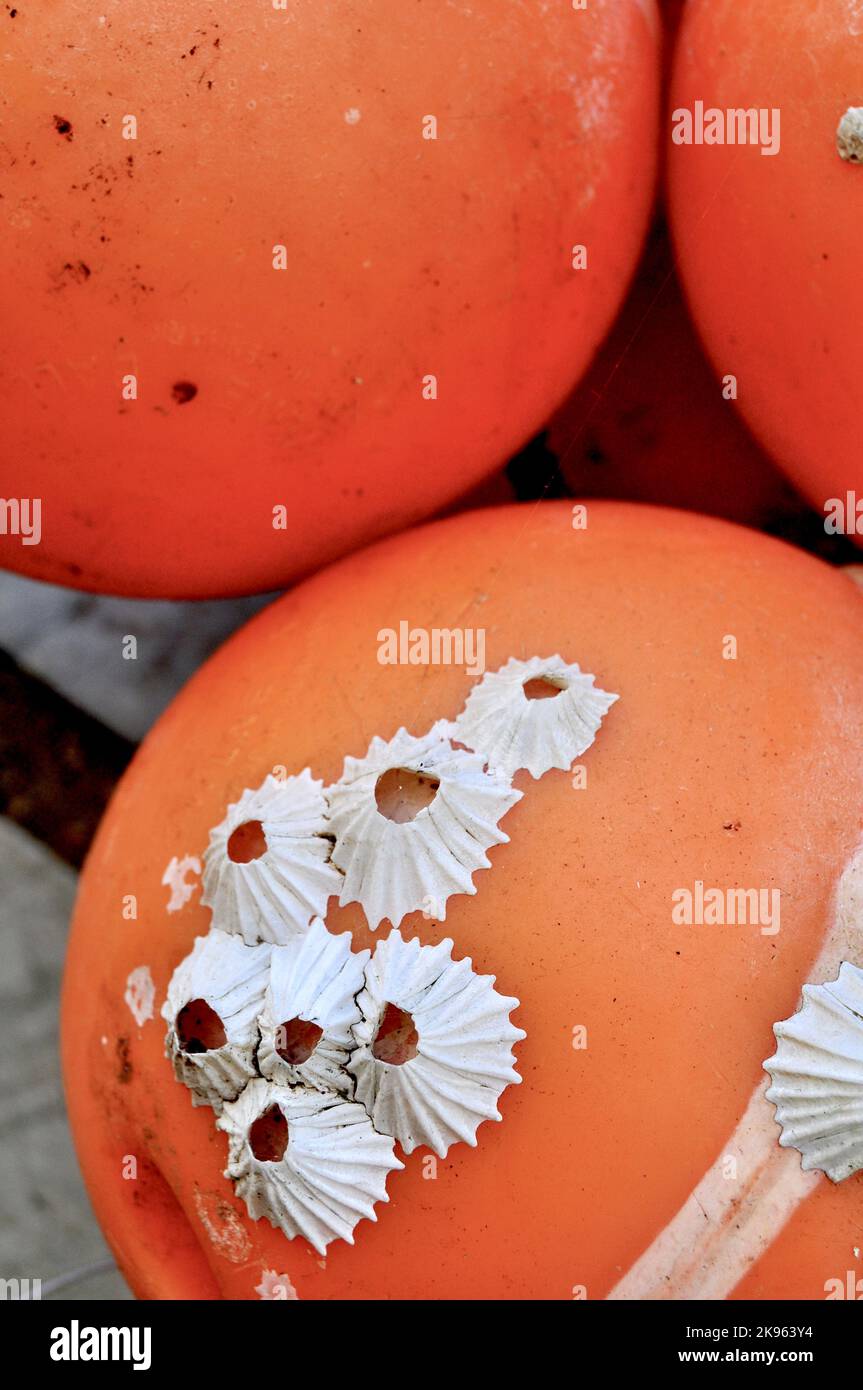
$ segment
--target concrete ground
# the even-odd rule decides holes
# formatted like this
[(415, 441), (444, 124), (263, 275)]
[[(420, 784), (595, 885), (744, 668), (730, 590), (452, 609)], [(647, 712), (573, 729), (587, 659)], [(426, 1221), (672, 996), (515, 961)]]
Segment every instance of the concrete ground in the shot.
[[(0, 816), (0, 1279), (42, 1279), (42, 1298), (126, 1300), (132, 1296), (107, 1251), (83, 1186), (65, 1114), (58, 1053), (58, 1007), (67, 929), (76, 889), (76, 871), (13, 821)], [(199, 603), (162, 603), (92, 597), (0, 573), (0, 651), (115, 731), (137, 742), (190, 674), (223, 639), (268, 600), (262, 599)], [(122, 639), (131, 633), (138, 639), (138, 660), (122, 660)]]

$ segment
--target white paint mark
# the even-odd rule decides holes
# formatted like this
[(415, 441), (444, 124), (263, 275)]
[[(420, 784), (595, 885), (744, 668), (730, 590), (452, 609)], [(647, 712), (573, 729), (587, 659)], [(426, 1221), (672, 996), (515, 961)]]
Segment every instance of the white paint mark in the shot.
[[(802, 1173), (798, 1154), (778, 1148), (778, 1131), (764, 1097), (765, 1081), (754, 1091), (743, 1118), (719, 1158), (691, 1194), (677, 1215), (610, 1293), (610, 1300), (723, 1300), (771, 1244), (799, 1204), (821, 1181), (819, 1174)], [(739, 1182), (726, 1178), (728, 1157), (736, 1159)]]
[(195, 1189), (194, 1199), (197, 1214), (212, 1244), (219, 1254), (232, 1263), (241, 1264), (250, 1256), (251, 1243), (238, 1214), (226, 1199), (213, 1195), (206, 1195)]
[(124, 998), (139, 1027), (152, 1018), (154, 1013), (155, 988), (149, 966), (144, 965), (133, 969), (127, 979)]
[(170, 888), (171, 892), (166, 911), (172, 913), (182, 909), (190, 899), (198, 884), (187, 882), (187, 876), (190, 872), (200, 876), (203, 865), (198, 857), (187, 854), (181, 860), (174, 856), (165, 870), (161, 881), (162, 885)]
[(852, 37), (856, 37), (863, 33), (863, 2), (860, 0), (846, 0), (847, 6), (847, 24), (849, 33)]
[(344, 116), (345, 122), (350, 125), (357, 125), (361, 119), (361, 111), (357, 108), (350, 108), (344, 112)]

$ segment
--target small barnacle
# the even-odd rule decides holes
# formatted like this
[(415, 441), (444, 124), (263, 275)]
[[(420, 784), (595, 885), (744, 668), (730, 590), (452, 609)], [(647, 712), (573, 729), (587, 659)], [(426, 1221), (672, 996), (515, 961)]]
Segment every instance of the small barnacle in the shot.
[(840, 119), (837, 127), (836, 136), (837, 150), (841, 158), (847, 162), (859, 164), (863, 163), (863, 107), (852, 107), (847, 109)]
[(245, 791), (239, 801), (229, 806), (225, 819), (211, 833), (204, 859), (202, 903), (212, 909), (214, 924), (223, 931), (239, 934), (249, 945), (261, 940), (281, 945), (306, 931), (313, 917), (324, 916), (329, 897), (340, 890), (341, 877), (329, 861), (330, 848), (325, 817), (326, 805), (322, 781), (313, 779), (309, 768), (282, 781), (269, 774), (259, 789)]
[(776, 1119), (781, 1128), (780, 1145), (795, 1148), (802, 1154), (802, 1170), (821, 1170), (836, 1183), (863, 1169), (863, 970), (844, 961), (835, 980), (823, 984), (803, 986), (803, 1004), (794, 1016), (773, 1026), (778, 1050), (763, 1064), (773, 1080), (765, 1095), (776, 1107)]
[(321, 1255), (335, 1238), (354, 1244), (354, 1229), (363, 1217), (376, 1222), (375, 1203), (388, 1201), (385, 1184), (389, 1173), (404, 1166), (395, 1156), (392, 1139), (376, 1131), (362, 1106), (334, 1095), (303, 1087), (283, 1088), (258, 1078), (248, 1084), (236, 1101), (225, 1105), (216, 1125), (228, 1134), (228, 1163), (224, 1175), (232, 1180), (252, 1219), (264, 1218), (290, 1238), (302, 1235)]
[(444, 919), (446, 901), (453, 893), (476, 893), (472, 877), (477, 870), (491, 866), (485, 850), (509, 839), (497, 823), (522, 795), (506, 777), (485, 770), (483, 757), (451, 746), (451, 724), (440, 720), (424, 737), (413, 737), (403, 728), (388, 742), (374, 736), (365, 758), (346, 757), (342, 779), (327, 789), (330, 830), (335, 834), (332, 861), (345, 874), (339, 903), (360, 902), (372, 931), (387, 917), (396, 927), (407, 914), (434, 905), (428, 915)]
[(236, 937), (213, 928), (205, 937), (196, 938), (192, 952), (179, 964), (170, 981), (162, 1014), (167, 1023), (166, 1054), (172, 1062), (176, 1077), (191, 1089), (193, 1105), (211, 1105), (217, 1110), (225, 1100), (233, 1100), (256, 1072), (254, 1059), (258, 1038), (257, 1020), (267, 987), (270, 950), (269, 945), (249, 946)]
[(406, 942), (396, 930), (378, 945), (365, 971), (365, 988), (358, 998), (363, 1020), (353, 1028), (358, 1045), (348, 1065), (356, 1080), (356, 1098), (364, 1105), (376, 1129), (396, 1137), (406, 1154), (423, 1144), (443, 1158), (452, 1144), (461, 1141), (475, 1147), (477, 1127), (485, 1120), (501, 1120), (497, 1104), (506, 1086), (522, 1081), (514, 1066), (513, 1044), (527, 1036), (508, 1019), (519, 1000), (502, 996), (494, 988), (494, 977), (475, 974), (470, 957), (453, 962), (450, 938), (434, 946), (423, 946), (415, 939)]
[(566, 664), (558, 654), (546, 659), (535, 657), (525, 661), (512, 658), (496, 672), (487, 672), (471, 692), (465, 706), (454, 725), (456, 741), (484, 755), (490, 767), (510, 776), (523, 767), (536, 779), (554, 767), (565, 770), (592, 745), (603, 718), (618, 696), (595, 688), (593, 675), (583, 673), (577, 664)]
[(361, 1016), (355, 997), (363, 986), (364, 970), (370, 951), (353, 952), (351, 934), (332, 935), (321, 920), (316, 918), (307, 934), (272, 950), (269, 982), (259, 1023), (261, 1039), (257, 1064), (262, 1075), (281, 1086), (305, 1085), (320, 1090), (353, 1094), (353, 1081), (345, 1067), (353, 1042), (352, 1026)]

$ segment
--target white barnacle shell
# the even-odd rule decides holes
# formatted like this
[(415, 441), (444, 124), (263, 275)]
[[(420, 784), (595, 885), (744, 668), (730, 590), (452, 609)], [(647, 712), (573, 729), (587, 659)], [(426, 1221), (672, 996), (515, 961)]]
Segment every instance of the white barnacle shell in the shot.
[(763, 1064), (773, 1080), (765, 1095), (776, 1106), (776, 1119), (782, 1129), (779, 1144), (800, 1150), (803, 1170), (821, 1170), (836, 1183), (863, 1169), (863, 970), (845, 961), (840, 967), (838, 978), (825, 984), (803, 986), (803, 1004), (794, 1016), (773, 1026), (778, 1050)]
[[(363, 986), (364, 970), (370, 951), (353, 952), (351, 933), (331, 934), (321, 919), (316, 919), (306, 935), (272, 949), (269, 983), (260, 1020), (259, 1070), (263, 1076), (280, 1085), (306, 1085), (319, 1090), (352, 1093), (354, 1084), (345, 1066), (354, 1043), (351, 1026), (361, 1018), (356, 996)], [(280, 1030), (297, 1019), (322, 1030), (308, 1059), (293, 1063), (280, 1054)], [(282, 1035), (282, 1051), (288, 1050)]]
[[(238, 938), (213, 928), (206, 936), (197, 938), (190, 954), (179, 964), (170, 981), (162, 1014), (167, 1023), (166, 1053), (173, 1064), (175, 1076), (191, 1090), (193, 1106), (210, 1105), (218, 1109), (225, 1100), (233, 1100), (256, 1073), (254, 1060), (258, 1039), (258, 1019), (267, 985), (270, 951), (269, 945), (248, 946)], [(183, 1028), (177, 1021), (185, 1007), (201, 999), (218, 1017), (225, 1034), (225, 1044), (204, 1050), (196, 1040), (194, 1051), (184, 1047)]]
[[(356, 1097), (365, 1106), (376, 1129), (394, 1136), (407, 1154), (424, 1144), (443, 1158), (451, 1144), (461, 1141), (475, 1147), (477, 1127), (486, 1119), (501, 1120), (497, 1102), (507, 1085), (520, 1082), (511, 1045), (527, 1036), (508, 1019), (519, 1000), (500, 995), (494, 988), (494, 977), (474, 973), (470, 958), (452, 961), (450, 938), (434, 946), (422, 946), (416, 938), (406, 942), (396, 930), (379, 943), (366, 969), (366, 985), (358, 1000), (364, 1018), (354, 1029), (357, 1045), (348, 1065), (356, 1080)], [(376, 1038), (389, 1004), (411, 1017), (415, 1034), (415, 1055), (399, 1064), (377, 1059)]]
[[(365, 758), (346, 757), (342, 779), (327, 789), (330, 828), (335, 837), (332, 859), (344, 875), (339, 904), (361, 903), (372, 931), (387, 917), (396, 927), (409, 912), (424, 910), (427, 916), (445, 919), (447, 899), (454, 893), (476, 893), (472, 877), (477, 870), (490, 867), (486, 849), (510, 839), (499, 827), (499, 820), (522, 796), (509, 779), (485, 769), (483, 756), (453, 748), (450, 738), (452, 726), (441, 719), (425, 736), (413, 737), (402, 727), (389, 742), (374, 736)], [(380, 813), (376, 798), (377, 781), (384, 773), (401, 768), (438, 784), (434, 799), (407, 822), (397, 822)]]
[[(342, 1239), (353, 1245), (355, 1227), (363, 1217), (376, 1222), (375, 1203), (388, 1201), (385, 1184), (389, 1173), (404, 1166), (395, 1156), (393, 1140), (375, 1130), (362, 1106), (338, 1096), (303, 1087), (281, 1088), (261, 1078), (250, 1082), (235, 1102), (225, 1105), (216, 1125), (228, 1134), (229, 1146), (226, 1174), (254, 1220), (264, 1217), (291, 1239), (301, 1234), (323, 1255), (332, 1239)], [(255, 1122), (276, 1107), (287, 1122), (287, 1145), (282, 1156), (274, 1160), (257, 1158), (249, 1138)]]
[[(537, 779), (552, 768), (565, 770), (592, 745), (606, 712), (619, 697), (595, 687), (593, 675), (582, 672), (578, 664), (566, 664), (559, 654), (548, 658), (533, 657), (525, 662), (512, 657), (496, 672), (487, 672), (473, 688), (454, 726), (454, 739), (485, 756), (489, 766), (510, 777), (524, 767)], [(525, 693), (525, 686), (533, 680), (558, 688), (561, 694), (545, 699), (530, 699)]]
[[(312, 918), (324, 915), (329, 897), (339, 891), (341, 877), (330, 863), (330, 843), (327, 838), (326, 805), (322, 781), (313, 778), (309, 769), (280, 781), (270, 774), (256, 791), (248, 790), (229, 807), (225, 818), (211, 833), (204, 859), (202, 903), (212, 909), (214, 926), (241, 936), (249, 945), (263, 940), (281, 945), (306, 931)], [(229, 853), (230, 838), (242, 825), (259, 822), (267, 844), (263, 854), (246, 862), (236, 862)]]

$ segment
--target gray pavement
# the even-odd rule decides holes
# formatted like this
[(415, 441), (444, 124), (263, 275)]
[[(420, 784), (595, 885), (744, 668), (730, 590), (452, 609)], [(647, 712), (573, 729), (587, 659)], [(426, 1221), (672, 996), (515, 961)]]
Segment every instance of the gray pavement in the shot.
[[(76, 873), (44, 846), (6, 818), (0, 817), (0, 1279), (42, 1279), (42, 1297), (73, 1300), (124, 1299), (132, 1297), (111, 1259), (94, 1218), (79, 1171), (64, 1109), (58, 1052), (59, 995), (68, 925), (76, 888)], [(268, 599), (176, 604), (104, 598), (84, 595), (0, 573), (0, 645), (21, 665), (119, 733), (138, 741), (186, 679), (228, 635)], [(123, 660), (122, 641), (129, 634), (137, 637), (137, 660)]]

